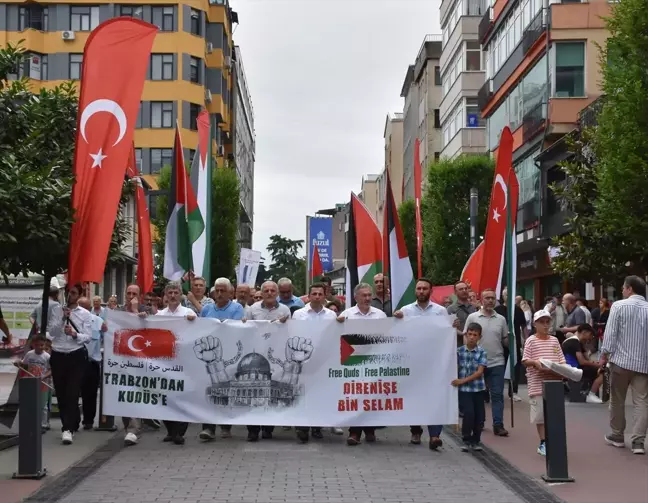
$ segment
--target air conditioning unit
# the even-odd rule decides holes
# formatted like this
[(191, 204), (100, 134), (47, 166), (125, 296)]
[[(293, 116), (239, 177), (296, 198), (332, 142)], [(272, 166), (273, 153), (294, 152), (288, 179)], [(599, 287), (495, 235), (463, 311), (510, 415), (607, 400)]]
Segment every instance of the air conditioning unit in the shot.
[(212, 101), (212, 94), (210, 90), (206, 88), (205, 93), (205, 102), (207, 103), (211, 103)]
[(73, 31), (62, 31), (62, 39), (68, 41), (75, 40), (75, 32)]
[(206, 45), (206, 52), (207, 54), (211, 54), (213, 51), (213, 44), (212, 42), (208, 42)]
[(226, 56), (224, 59), (224, 64), (225, 68), (230, 69), (231, 69), (232, 65), (232, 59), (230, 56)]

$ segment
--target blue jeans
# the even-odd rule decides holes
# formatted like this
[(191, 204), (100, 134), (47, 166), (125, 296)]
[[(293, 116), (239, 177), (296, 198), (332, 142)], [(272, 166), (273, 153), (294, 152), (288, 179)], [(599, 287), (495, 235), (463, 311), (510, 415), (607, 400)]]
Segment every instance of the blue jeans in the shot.
[(493, 418), (493, 426), (503, 426), (504, 400), (504, 383), (505, 365), (498, 365), (493, 367), (487, 367), (484, 374), (485, 380), (490, 393), (491, 401), (491, 406)]

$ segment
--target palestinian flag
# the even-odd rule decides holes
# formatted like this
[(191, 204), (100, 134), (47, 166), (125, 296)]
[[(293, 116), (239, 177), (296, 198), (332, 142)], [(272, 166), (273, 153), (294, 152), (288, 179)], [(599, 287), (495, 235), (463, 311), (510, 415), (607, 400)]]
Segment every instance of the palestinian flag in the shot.
[(509, 334), (509, 366), (509, 374), (512, 378), (514, 374), (513, 370), (517, 362), (516, 340), (515, 336), (514, 327), (516, 287), (517, 249), (516, 230), (515, 223), (517, 215), (517, 209), (519, 194), (519, 184), (513, 167), (511, 167), (508, 177), (507, 186), (508, 209), (507, 214), (507, 223), (505, 247), (505, 270), (508, 294), (507, 311), (507, 318)]
[(203, 232), (205, 227), (190, 180), (185, 168), (183, 149), (179, 129), (176, 125), (172, 173), (171, 176), (173, 184), (168, 203), (170, 210), (166, 231), (164, 269), (164, 277), (170, 280), (180, 281), (186, 272), (193, 270), (192, 246)]
[(352, 192), (349, 212), (347, 244), (347, 258), (346, 263), (347, 267), (346, 282), (346, 307), (349, 308), (356, 304), (353, 292), (354, 288), (360, 283), (373, 284), (373, 278), (375, 274), (382, 272), (382, 240), (379, 228), (364, 204)]
[[(415, 302), (415, 280), (405, 241), (393, 195), (389, 173), (386, 171), (386, 189), (383, 238), (383, 267), (390, 279), (392, 308), (395, 311), (408, 304)], [(393, 313), (385, 313), (389, 316)]]
[(206, 224), (202, 233), (192, 245), (193, 269), (197, 276), (202, 276), (210, 286), (211, 282), (211, 234), (212, 208), (212, 174), (213, 168), (211, 123), (209, 113), (204, 109), (197, 117), (197, 126), (199, 142), (197, 151), (194, 156), (191, 168), (191, 179), (202, 219)]
[(397, 362), (406, 355), (402, 354), (404, 338), (400, 337), (379, 335), (348, 334), (340, 336), (340, 364), (347, 366), (353, 366), (367, 364), (387, 364)]

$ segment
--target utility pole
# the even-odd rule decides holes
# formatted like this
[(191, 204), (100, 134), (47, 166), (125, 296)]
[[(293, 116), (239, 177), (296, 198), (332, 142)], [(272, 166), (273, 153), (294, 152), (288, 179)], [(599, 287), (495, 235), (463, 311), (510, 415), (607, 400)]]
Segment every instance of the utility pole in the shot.
[(470, 191), (470, 247), (471, 253), (474, 251), (477, 245), (476, 241), (477, 237), (477, 223), (478, 201), (478, 190), (475, 188), (471, 188)]

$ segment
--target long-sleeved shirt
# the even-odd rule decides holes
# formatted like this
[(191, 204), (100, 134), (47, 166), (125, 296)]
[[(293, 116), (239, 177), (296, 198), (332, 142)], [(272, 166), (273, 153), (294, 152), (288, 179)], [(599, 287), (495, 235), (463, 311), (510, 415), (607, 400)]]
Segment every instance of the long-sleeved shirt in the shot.
[(469, 315), (466, 320), (464, 331), (465, 332), (470, 324), (474, 322), (479, 324), (482, 328), (481, 339), (479, 345), (486, 350), (488, 365), (488, 369), (500, 365), (505, 365), (504, 352), (504, 347), (508, 345), (508, 332), (507, 323), (504, 317), (493, 311), (489, 317), (482, 309)]
[(90, 340), (86, 342), (89, 358), (97, 362), (100, 362), (102, 358), (101, 352), (102, 340), (102, 333), (101, 329), (104, 322), (101, 317), (91, 313), (92, 333)]
[(57, 303), (51, 307), (51, 316), (48, 314), (48, 328), (52, 341), (52, 350), (56, 352), (67, 353), (78, 350), (84, 347), (84, 344), (90, 340), (92, 335), (92, 316), (89, 311), (79, 306), (72, 309), (70, 315), (70, 320), (77, 329), (77, 337), (75, 338), (66, 334), (64, 330), (67, 323), (64, 319), (63, 308)]
[(609, 361), (622, 368), (641, 373), (648, 374), (648, 302), (643, 296), (633, 295), (626, 299), (614, 302), (611, 308), (609, 318), (605, 330), (601, 352), (610, 354)]

